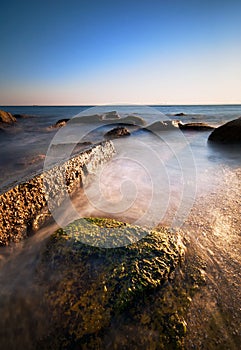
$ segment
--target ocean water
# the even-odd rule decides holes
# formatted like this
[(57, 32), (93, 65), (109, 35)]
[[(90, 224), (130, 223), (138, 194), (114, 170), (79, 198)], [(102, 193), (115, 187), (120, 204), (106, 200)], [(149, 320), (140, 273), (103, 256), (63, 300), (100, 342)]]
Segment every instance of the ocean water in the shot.
[[(113, 140), (116, 151), (114, 158), (100, 169), (88, 186), (80, 190), (72, 200), (72, 209), (64, 204), (55, 214), (54, 223), (42, 229), (23, 243), (0, 248), (0, 302), (5, 306), (6, 296), (12, 296), (17, 306), (21, 306), (23, 302), (16, 297), (22, 290), (26, 301), (30, 300), (34, 289), (34, 270), (37, 263), (42, 244), (59, 226), (63, 227), (78, 217), (97, 216), (109, 217), (151, 228), (159, 224), (183, 231), (186, 240), (195, 241), (207, 266), (206, 275), (208, 294), (201, 297), (199, 302), (194, 299), (188, 327), (199, 320), (203, 323), (196, 326), (194, 335), (189, 329), (192, 338), (189, 348), (199, 348), (199, 344), (209, 341), (207, 334), (214, 323), (218, 331), (211, 333), (217, 343), (223, 333), (228, 345), (223, 348), (237, 349), (233, 344), (233, 340), (237, 333), (240, 340), (240, 282), (241, 255), (240, 232), (240, 197), (241, 151), (240, 146), (227, 147), (215, 146), (208, 143), (208, 137), (211, 131), (187, 131), (183, 132), (176, 128), (148, 128), (158, 121), (179, 120), (183, 122), (205, 122), (216, 127), (241, 115), (241, 104), (227, 106), (159, 106), (145, 107), (141, 106), (59, 107), (0, 107), (11, 113), (27, 114), (29, 118), (19, 119), (15, 126), (0, 134), (0, 188), (2, 192), (32, 174), (43, 170), (55, 156), (58, 161), (66, 152), (66, 157), (71, 156), (66, 150), (66, 145), (87, 141), (94, 143), (103, 140), (105, 132), (129, 115), (134, 116), (137, 123), (145, 124), (148, 130), (142, 130), (128, 126), (132, 132), (131, 136)], [(29, 306), (31, 317), (27, 314), (23, 334), (32, 336), (31, 320), (44, 325), (45, 309), (39, 314), (37, 304), (42, 297), (37, 294), (37, 301)], [(2, 328), (8, 329), (9, 334), (15, 334), (19, 323), (13, 311), (12, 319), (7, 305), (1, 314)], [(58, 120), (64, 118), (73, 118), (66, 126), (58, 129), (52, 127)], [(109, 120), (106, 112), (117, 111), (120, 119)], [(96, 114), (105, 116), (102, 121), (98, 121)], [(230, 319), (225, 318), (226, 312), (230, 312)], [(3, 341), (8, 341), (7, 335), (3, 334)], [(118, 333), (118, 323), (114, 330)], [(211, 326), (206, 322), (209, 317)], [(210, 349), (209, 344), (204, 349)], [(182, 116), (175, 115), (183, 112)]]
[[(85, 114), (90, 116), (91, 114), (120, 109), (123, 116), (130, 115), (139, 115), (144, 119), (146, 124), (151, 124), (158, 120), (173, 120), (177, 119), (183, 122), (205, 122), (211, 125), (216, 126), (220, 125), (241, 115), (241, 105), (227, 105), (219, 106), (154, 106), (150, 107), (130, 106), (112, 106), (108, 107), (102, 106), (94, 108), (87, 106), (65, 106), (61, 107), (57, 106), (46, 107), (34, 106), (6, 106), (0, 108), (13, 114), (26, 114), (28, 118), (19, 119), (14, 127), (8, 128), (7, 132), (1, 132), (0, 137), (0, 190), (8, 188), (29, 174), (42, 169), (44, 165), (44, 160), (49, 148), (58, 130), (50, 127), (59, 120), (65, 118), (72, 118), (79, 114), (83, 116)], [(203, 168), (207, 168), (211, 164), (224, 162), (234, 166), (238, 164), (239, 160), (238, 154), (208, 147), (206, 142), (210, 132), (188, 132), (184, 134), (186, 142), (190, 145), (197, 165)], [(91, 130), (91, 141), (95, 142), (103, 139), (103, 132), (111, 129), (104, 121), (102, 124), (102, 133), (97, 131), (99, 126), (92, 123)], [(145, 139), (146, 144), (151, 138), (151, 134), (140, 133), (134, 138)], [(184, 113), (184, 116), (174, 116), (178, 113)], [(68, 142), (75, 142), (75, 140), (71, 141), (71, 136), (68, 136)], [(58, 142), (64, 142), (65, 135), (60, 136), (64, 138)], [(170, 132), (170, 143), (172, 135)]]
[[(104, 134), (113, 127), (114, 123), (121, 123), (123, 118), (131, 116), (136, 124), (147, 126), (148, 131), (131, 126), (132, 135), (128, 138), (113, 140), (117, 153), (113, 160), (101, 172), (95, 183), (86, 190), (90, 205), (81, 209), (81, 216), (88, 214), (106, 216), (112, 216), (143, 225), (154, 225), (160, 221), (165, 221), (169, 224), (180, 225), (184, 217), (191, 207), (197, 194), (207, 192), (212, 190), (223, 172), (240, 167), (241, 161), (240, 147), (225, 147), (215, 146), (207, 142), (210, 131), (187, 131), (183, 132), (174, 127), (165, 129), (157, 127), (148, 129), (150, 125), (159, 125), (155, 122), (178, 120), (184, 122), (205, 122), (214, 127), (241, 116), (241, 105), (213, 106), (105, 106), (91, 107), (87, 106), (43, 107), (33, 106), (23, 107), (0, 107), (2, 109), (12, 113), (25, 115), (28, 117), (19, 119), (16, 124), (0, 134), (0, 188), (2, 192), (36, 173), (40, 172), (53, 161), (61, 159), (66, 152), (65, 146), (78, 144), (86, 141), (94, 143), (99, 142), (104, 139)], [(52, 127), (57, 121), (64, 118), (71, 118), (65, 127), (59, 128)], [(111, 111), (118, 111), (117, 116), (107, 113)], [(103, 116), (103, 120), (99, 120), (96, 115)], [(69, 220), (73, 219), (72, 215), (68, 214)], [(69, 223), (65, 221), (61, 225)], [(170, 216), (171, 211), (174, 215)]]

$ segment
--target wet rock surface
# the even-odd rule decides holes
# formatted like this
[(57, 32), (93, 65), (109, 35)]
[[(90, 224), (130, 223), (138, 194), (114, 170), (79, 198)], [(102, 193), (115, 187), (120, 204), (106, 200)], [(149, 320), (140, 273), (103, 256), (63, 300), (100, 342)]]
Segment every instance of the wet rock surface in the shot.
[(95, 172), (98, 167), (103, 163), (109, 160), (113, 155), (115, 151), (113, 145), (110, 141), (107, 141), (90, 147), (81, 153), (59, 164), (52, 164), (50, 168), (43, 173), (36, 176), (29, 180), (23, 181), (13, 188), (0, 195), (0, 245), (6, 245), (12, 242), (16, 242), (32, 234), (50, 215), (51, 209), (60, 205), (67, 195), (72, 193), (78, 187), (83, 186), (89, 174)]
[(215, 129), (210, 135), (208, 140), (214, 142), (224, 144), (241, 144), (241, 117), (239, 118), (231, 121)]
[(179, 121), (175, 120), (167, 120), (165, 121), (157, 121), (143, 128), (143, 130), (145, 130), (153, 132), (164, 131), (177, 130), (178, 124)]
[(2, 110), (0, 110), (0, 126), (12, 125), (13, 124), (16, 122), (16, 118), (10, 113), (6, 112)]
[[(74, 348), (93, 349), (145, 349), (149, 348), (158, 349), (183, 349), (186, 330), (186, 323), (184, 318), (185, 310), (191, 301), (186, 288), (179, 289), (180, 265), (184, 258), (184, 248), (178, 236), (163, 228), (158, 228), (151, 232), (139, 227), (109, 219), (87, 218), (76, 221), (52, 235), (42, 253), (42, 257), (37, 269), (37, 282), (45, 286), (45, 303), (48, 307), (49, 319), (49, 334), (39, 342), (39, 348), (47, 349), (50, 344), (56, 348), (70, 349)], [(94, 235), (98, 241), (102, 236), (104, 231), (118, 242), (118, 235), (121, 231), (125, 231), (128, 237), (130, 230), (143, 239), (127, 246), (108, 249), (83, 244), (83, 237), (90, 239), (91, 244)], [(197, 284), (198, 274), (189, 271)]]
[(66, 126), (67, 122), (71, 119), (67, 118), (64, 118), (66, 119), (61, 119), (56, 122), (52, 127), (55, 128), (59, 128), (65, 126)]
[(126, 136), (130, 136), (130, 134), (129, 130), (125, 127), (121, 126), (114, 128), (106, 133), (105, 133), (104, 137), (107, 139), (112, 139), (121, 137)]
[(184, 124), (181, 122), (179, 122), (178, 125), (181, 130), (190, 130), (203, 131), (207, 131), (212, 130), (215, 128), (205, 123), (201, 122), (195, 123), (188, 123)]

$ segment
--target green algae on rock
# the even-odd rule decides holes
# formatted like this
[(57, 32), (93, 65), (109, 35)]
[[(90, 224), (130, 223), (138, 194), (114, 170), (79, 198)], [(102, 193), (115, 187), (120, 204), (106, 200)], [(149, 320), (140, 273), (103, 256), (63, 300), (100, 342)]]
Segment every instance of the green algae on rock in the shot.
[[(46, 285), (46, 299), (51, 317), (51, 323), (53, 327), (46, 342), (60, 342), (62, 347), (68, 349), (76, 345), (88, 348), (93, 343), (101, 349), (106, 349), (108, 334), (113, 339), (117, 336), (109, 334), (114, 331), (116, 321), (119, 328), (124, 330), (127, 320), (132, 319), (131, 324), (136, 324), (139, 333), (144, 326), (147, 332), (152, 332), (154, 327), (158, 337), (149, 341), (158, 344), (152, 348), (157, 349), (165, 348), (166, 344), (172, 342), (172, 348), (182, 348), (185, 331), (185, 322), (182, 317), (168, 307), (163, 307), (166, 299), (162, 297), (156, 306), (155, 298), (150, 306), (150, 300), (157, 291), (162, 292), (172, 279), (176, 268), (180, 265), (184, 252), (184, 248), (179, 238), (164, 228), (151, 231), (135, 226), (109, 219), (87, 218), (73, 222), (64, 229), (60, 229), (51, 236), (42, 255), (42, 259), (37, 271), (38, 279), (41, 283)], [(118, 231), (126, 230), (126, 235), (135, 233), (135, 238), (141, 238), (138, 242), (115, 248), (106, 248), (83, 244), (83, 232), (89, 231), (88, 236), (92, 242), (94, 233), (96, 239), (102, 238), (102, 232), (108, 239), (107, 230), (118, 238)], [(150, 311), (154, 304), (155, 310)], [(136, 337), (142, 338), (140, 333)]]
[(60, 236), (66, 236), (68, 238), (72, 238), (75, 246), (81, 242), (85, 244), (97, 247), (108, 248), (113, 248), (125, 246), (129, 245), (138, 241), (142, 238), (149, 234), (148, 230), (143, 228), (131, 225), (127, 223), (120, 222), (113, 219), (95, 218), (82, 218), (71, 223), (63, 229), (61, 229), (56, 233)]

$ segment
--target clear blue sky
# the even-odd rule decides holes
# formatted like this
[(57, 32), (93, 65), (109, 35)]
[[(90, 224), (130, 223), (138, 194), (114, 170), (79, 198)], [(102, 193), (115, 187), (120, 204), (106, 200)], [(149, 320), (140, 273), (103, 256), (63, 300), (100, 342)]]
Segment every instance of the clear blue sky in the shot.
[(211, 103), (241, 103), (241, 0), (194, 0), (190, 1), (134, 0), (111, 1), (101, 0), (2, 0), (0, 10), (0, 35), (1, 43), (0, 66), (0, 105), (26, 105), (31, 104), (48, 105), (129, 103), (146, 104), (188, 104)]

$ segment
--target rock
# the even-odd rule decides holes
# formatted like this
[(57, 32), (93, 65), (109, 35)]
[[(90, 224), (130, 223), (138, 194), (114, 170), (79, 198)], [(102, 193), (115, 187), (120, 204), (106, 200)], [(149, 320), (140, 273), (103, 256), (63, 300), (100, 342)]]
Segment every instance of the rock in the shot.
[[(49, 153), (47, 158), (46, 167), (44, 172), (38, 172), (36, 176), (28, 180), (19, 182), (14, 188), (1, 188), (0, 199), (0, 246), (8, 245), (11, 242), (17, 242), (25, 238), (32, 233), (32, 226), (36, 216), (61, 205), (66, 196), (66, 191), (71, 194), (77, 189), (88, 182), (92, 174), (96, 172), (99, 166), (110, 160), (116, 151), (111, 141), (106, 141), (89, 148), (71, 158), (67, 157), (66, 162), (58, 163), (56, 157), (50, 157), (54, 153)], [(39, 155), (36, 165), (44, 161), (45, 155)]]
[(177, 113), (173, 115), (175, 116), (186, 116), (186, 114), (182, 112), (181, 113)]
[(120, 127), (117, 127), (109, 131), (104, 135), (106, 137), (104, 138), (110, 139), (117, 138), (125, 136), (130, 136), (130, 132), (129, 131), (126, 127), (118, 126)]
[(181, 130), (190, 130), (203, 131), (207, 131), (212, 130), (215, 128), (205, 123), (200, 122), (194, 123), (188, 123), (184, 124), (181, 122), (179, 122), (178, 125)]
[(238, 117), (240, 118), (231, 121), (215, 129), (210, 135), (208, 140), (213, 142), (227, 144), (240, 144), (241, 142), (241, 117)]
[(66, 126), (67, 122), (71, 119), (67, 118), (64, 118), (66, 119), (61, 119), (56, 122), (52, 127), (55, 128), (59, 128), (65, 126)]
[[(152, 334), (152, 325), (158, 334), (156, 341), (152, 339), (156, 348), (167, 348), (171, 343), (173, 349), (178, 349), (178, 344), (182, 342), (185, 331), (183, 327), (184, 321), (172, 305), (175, 300), (167, 286), (172, 279), (171, 275), (179, 267), (184, 255), (184, 247), (176, 235), (172, 235), (168, 230), (161, 228), (152, 231), (136, 226), (110, 219), (100, 218), (82, 218), (53, 233), (41, 255), (41, 260), (37, 267), (37, 278), (45, 290), (46, 303), (52, 318), (52, 324), (48, 329), (48, 335), (44, 349), (55, 339), (59, 339), (59, 343), (64, 343), (66, 349), (75, 348), (97, 349), (115, 348), (107, 345), (109, 340), (108, 335), (115, 330), (116, 321), (123, 330), (131, 324), (135, 324), (135, 331), (131, 337), (134, 344), (144, 340), (142, 348), (150, 348), (141, 334), (144, 328), (148, 334)], [(121, 236), (128, 238), (136, 237), (137, 241), (129, 239), (129, 245), (118, 247), (119, 240)], [(159, 293), (166, 290), (163, 303)], [(112, 249), (107, 248), (105, 244), (110, 241), (112, 245)], [(123, 342), (118, 348), (127, 348)], [(113, 343), (119, 338), (113, 335)], [(129, 325), (127, 315), (131, 315)], [(123, 334), (124, 341), (128, 340), (130, 332), (126, 339)], [(54, 348), (58, 349), (60, 344), (56, 344)], [(94, 240), (98, 243), (93, 247)], [(117, 246), (113, 249), (115, 242)]]
[(169, 120), (165, 121), (157, 121), (150, 125), (144, 128), (145, 129), (154, 132), (163, 130), (164, 131), (175, 130), (178, 126), (179, 121), (173, 120)]
[(102, 116), (102, 120), (105, 120), (112, 119), (110, 120), (115, 119), (120, 119), (120, 117), (118, 113), (116, 112), (118, 111), (111, 111), (106, 113)]
[(10, 113), (6, 112), (2, 110), (0, 110), (0, 122), (1, 124), (5, 124), (10, 125), (15, 123), (16, 122), (16, 118)]

